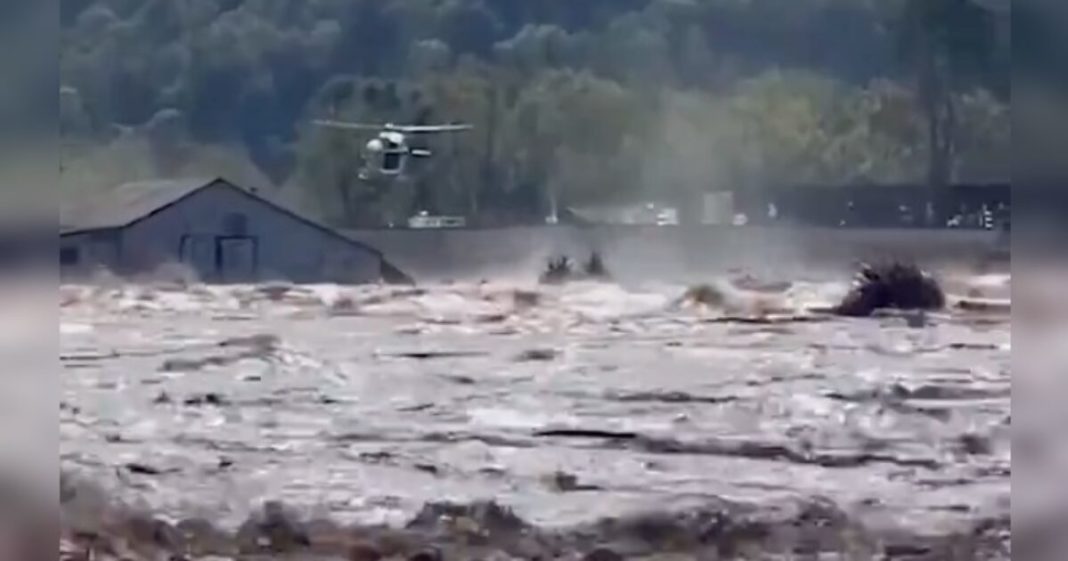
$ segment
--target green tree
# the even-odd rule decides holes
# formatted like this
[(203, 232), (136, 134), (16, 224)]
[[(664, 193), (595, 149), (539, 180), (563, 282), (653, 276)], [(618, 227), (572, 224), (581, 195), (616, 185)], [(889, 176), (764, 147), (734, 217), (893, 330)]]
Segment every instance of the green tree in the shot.
[(915, 76), (917, 93), (927, 122), (927, 140), (929, 155), (927, 181), (935, 190), (944, 187), (952, 181), (959, 123), (958, 93), (989, 80), (991, 68), (996, 56), (998, 37), (996, 14), (972, 0), (905, 0), (898, 25), (901, 54)]
[[(203, 170), (257, 168), (274, 182), (300, 189), (338, 220), (354, 223), (423, 209), (481, 215), (539, 215), (550, 205), (641, 197), (684, 197), (702, 189), (778, 183), (905, 181), (924, 175), (934, 185), (959, 177), (998, 175), (1008, 136), (1008, 17), (996, 8), (1009, 0), (798, 0), (784, 3), (731, 0), (174, 0), (63, 0), (61, 70), (63, 139), (101, 164), (120, 152), (148, 158), (129, 172), (167, 174), (203, 164)], [(474, 133), (425, 139), (441, 157), (422, 162), (418, 181), (392, 189), (353, 182), (364, 137), (331, 134), (305, 126), (309, 118), (332, 113), (339, 118), (395, 122), (464, 120), (477, 125)], [(1048, 33), (1020, 36), (1033, 51), (1051, 43)], [(882, 28), (888, 13), (897, 18), (890, 34)], [(122, 165), (96, 176), (121, 177)]]
[(621, 152), (627, 138), (636, 135), (642, 125), (641, 119), (648, 116), (648, 110), (643, 108), (640, 98), (615, 82), (598, 78), (588, 72), (548, 71), (523, 90), (517, 102), (511, 128), (528, 140), (521, 144), (522, 165), (528, 183), (542, 186), (551, 212), (567, 204), (614, 196), (633, 190), (634, 177), (621, 177), (611, 172), (614, 167), (603, 165)]

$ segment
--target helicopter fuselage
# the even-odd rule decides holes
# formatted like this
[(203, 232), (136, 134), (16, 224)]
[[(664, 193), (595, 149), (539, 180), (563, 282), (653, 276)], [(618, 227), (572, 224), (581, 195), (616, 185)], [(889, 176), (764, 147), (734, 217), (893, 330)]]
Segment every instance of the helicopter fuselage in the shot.
[(317, 125), (343, 129), (356, 130), (378, 129), (377, 136), (367, 143), (363, 155), (364, 164), (359, 174), (361, 179), (385, 178), (394, 179), (404, 175), (409, 157), (426, 158), (433, 156), (431, 151), (425, 148), (414, 148), (408, 144), (407, 135), (437, 134), (470, 130), (471, 125), (429, 125), (399, 126), (388, 123), (382, 126), (321, 120), (316, 122)]
[(404, 135), (400, 133), (391, 131), (384, 131), (367, 143), (365, 157), (365, 165), (360, 176), (367, 178), (374, 176), (399, 176), (403, 174), (406, 168), (406, 161), (411, 152)]

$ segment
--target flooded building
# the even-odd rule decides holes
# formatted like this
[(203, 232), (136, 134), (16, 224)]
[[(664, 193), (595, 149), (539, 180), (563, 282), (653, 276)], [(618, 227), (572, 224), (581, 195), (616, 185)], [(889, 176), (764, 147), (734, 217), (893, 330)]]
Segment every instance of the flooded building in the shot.
[(303, 283), (320, 282), (358, 283), (400, 280), (404, 276), (387, 262), (379, 251), (353, 240), (258, 193), (220, 178), (129, 183), (65, 206), (61, 215), (59, 263), (64, 278), (83, 277), (102, 269), (123, 277), (150, 275), (172, 265), (205, 282), (230, 283), (281, 280)]

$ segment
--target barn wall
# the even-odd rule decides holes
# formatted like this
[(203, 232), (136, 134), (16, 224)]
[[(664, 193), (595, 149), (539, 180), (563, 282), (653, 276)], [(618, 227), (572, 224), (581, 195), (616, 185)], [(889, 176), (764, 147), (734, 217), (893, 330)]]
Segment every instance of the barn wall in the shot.
[[(246, 234), (258, 241), (256, 278), (247, 280), (287, 280), (295, 282), (374, 282), (381, 276), (381, 258), (375, 251), (344, 241), (221, 183), (210, 186), (124, 230), (121, 239), (123, 269), (131, 271), (150, 271), (163, 264), (179, 262), (182, 238), (187, 235), (202, 236), (206, 240), (235, 233), (227, 223), (231, 214), (238, 213), (245, 217)], [(202, 267), (197, 271), (205, 281), (217, 281), (212, 270)]]
[[(60, 236), (61, 275), (65, 277), (91, 275), (96, 269), (101, 268), (115, 270), (119, 264), (119, 232), (111, 230), (104, 230)], [(65, 250), (76, 250), (78, 260), (76, 264), (65, 264), (61, 261)]]

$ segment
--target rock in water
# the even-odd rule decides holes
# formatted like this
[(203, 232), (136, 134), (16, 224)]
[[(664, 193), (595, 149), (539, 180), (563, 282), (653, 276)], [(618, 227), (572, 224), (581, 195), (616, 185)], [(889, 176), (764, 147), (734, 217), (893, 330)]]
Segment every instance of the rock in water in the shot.
[(858, 274), (853, 287), (834, 311), (840, 315), (855, 317), (868, 317), (877, 310), (886, 309), (911, 310), (938, 310), (945, 307), (946, 299), (943, 290), (935, 279), (914, 265), (907, 265), (899, 263), (891, 263), (877, 266), (864, 265)]

